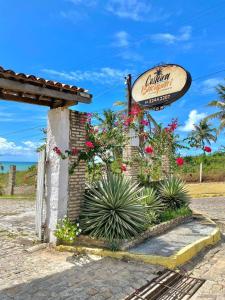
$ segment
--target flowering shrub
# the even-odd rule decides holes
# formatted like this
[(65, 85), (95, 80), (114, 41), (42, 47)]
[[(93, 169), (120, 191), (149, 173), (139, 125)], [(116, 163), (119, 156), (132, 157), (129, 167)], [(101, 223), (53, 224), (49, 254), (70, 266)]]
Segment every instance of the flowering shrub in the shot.
[(182, 166), (184, 163), (184, 159), (180, 157), (179, 156), (176, 160), (176, 162), (178, 166)]
[[(154, 121), (154, 128), (151, 127), (152, 120), (150, 115), (146, 112), (142, 110), (138, 104), (134, 104), (129, 115), (119, 112), (114, 112), (110, 110), (104, 111), (104, 116), (102, 117), (97, 114), (84, 114), (81, 121), (85, 125), (86, 133), (86, 138), (85, 147), (78, 149), (74, 148), (63, 152), (57, 147), (52, 150), (64, 160), (73, 155), (76, 159), (70, 169), (70, 173), (73, 173), (81, 160), (87, 161), (88, 170), (93, 173), (92, 180), (98, 179), (100, 174), (105, 171), (119, 174), (120, 173), (126, 172), (127, 168), (133, 161), (138, 160), (141, 167), (141, 173), (154, 180), (159, 180), (162, 176), (162, 155), (167, 155), (172, 165), (183, 165), (175, 160), (176, 150), (178, 146), (175, 131), (178, 127), (178, 123), (177, 119), (172, 119), (171, 123), (164, 128)], [(124, 146), (128, 144), (130, 138), (127, 132), (132, 128), (140, 140), (139, 156), (124, 160), (122, 154)], [(94, 126), (93, 123), (98, 124)]]
[(212, 150), (209, 146), (205, 146), (204, 149), (204, 151), (210, 153)]
[(60, 240), (67, 243), (73, 243), (79, 235), (81, 232), (81, 231), (79, 223), (73, 223), (66, 217), (65, 217), (57, 223), (56, 227), (55, 236)]

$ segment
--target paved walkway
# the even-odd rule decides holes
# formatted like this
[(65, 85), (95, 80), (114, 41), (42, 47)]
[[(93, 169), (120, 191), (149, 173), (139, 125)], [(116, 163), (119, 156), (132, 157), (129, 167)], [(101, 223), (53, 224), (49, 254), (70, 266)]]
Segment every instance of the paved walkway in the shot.
[(192, 209), (207, 215), (211, 218), (213, 219), (217, 219), (225, 222), (225, 197), (215, 197), (213, 198), (206, 198), (196, 199), (192, 199), (191, 203), (191, 207)]
[[(196, 277), (205, 279), (206, 281), (196, 294), (191, 298), (194, 300), (225, 300), (225, 237), (223, 237), (221, 242), (217, 246), (202, 252), (195, 258), (185, 266), (183, 268), (190, 272), (190, 274)], [(191, 208), (206, 214), (213, 219), (223, 222), (225, 221), (225, 197), (218, 197), (214, 198), (193, 199), (192, 201)]]
[[(32, 212), (34, 208), (34, 203), (29, 201), (6, 200), (1, 200), (0, 205), (0, 245), (0, 300), (54, 300), (83, 300), (87, 299), (94, 300), (102, 300), (107, 299), (116, 300), (120, 300), (156, 276), (158, 271), (163, 268), (137, 263), (121, 261), (108, 258), (101, 259), (94, 256), (74, 256), (68, 253), (62, 253), (56, 252), (52, 249), (47, 249), (32, 253), (25, 252), (27, 245), (23, 239), (19, 238), (19, 233), (26, 233), (26, 239), (29, 231), (32, 235), (33, 221)], [(18, 215), (18, 221), (12, 217)], [(10, 226), (12, 219), (14, 226)]]
[(140, 254), (155, 255), (160, 256), (167, 257), (171, 256), (175, 254), (186, 246), (195, 242), (213, 233), (216, 227), (215, 225), (211, 224), (204, 224), (199, 220), (195, 220), (178, 226), (172, 230), (165, 233), (159, 236), (152, 238), (148, 239), (142, 243), (130, 249), (129, 252), (134, 253)]

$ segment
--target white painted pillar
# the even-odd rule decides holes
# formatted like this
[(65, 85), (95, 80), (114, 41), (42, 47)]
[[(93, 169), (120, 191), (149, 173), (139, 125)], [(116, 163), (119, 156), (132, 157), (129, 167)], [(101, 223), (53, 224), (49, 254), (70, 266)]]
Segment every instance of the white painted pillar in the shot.
[(58, 147), (62, 151), (69, 149), (69, 141), (70, 119), (70, 110), (63, 108), (49, 110), (48, 117), (47, 139), (46, 152), (46, 161), (47, 159), (46, 169), (46, 230), (45, 234), (48, 241), (52, 243), (56, 243), (56, 238), (54, 234), (58, 220), (62, 218), (67, 215), (68, 197), (68, 163), (68, 159), (62, 160), (53, 150), (54, 147)]

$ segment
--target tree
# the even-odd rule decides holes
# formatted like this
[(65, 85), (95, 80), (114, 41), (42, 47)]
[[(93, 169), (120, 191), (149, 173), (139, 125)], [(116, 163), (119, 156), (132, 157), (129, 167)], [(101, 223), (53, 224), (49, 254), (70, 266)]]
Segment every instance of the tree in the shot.
[(215, 100), (210, 102), (208, 105), (208, 106), (218, 108), (216, 109), (220, 110), (210, 115), (205, 118), (206, 121), (210, 119), (218, 119), (220, 123), (220, 124), (217, 130), (217, 134), (218, 136), (225, 127), (225, 85), (219, 84), (216, 89), (219, 97), (219, 100)]
[(207, 143), (210, 145), (212, 141), (215, 142), (217, 137), (216, 134), (216, 129), (211, 127), (211, 124), (207, 123), (207, 119), (203, 119), (198, 125), (194, 125), (194, 130), (189, 134), (188, 138), (185, 139), (191, 147), (193, 147), (201, 149), (204, 153), (204, 155), (206, 151), (205, 148)]

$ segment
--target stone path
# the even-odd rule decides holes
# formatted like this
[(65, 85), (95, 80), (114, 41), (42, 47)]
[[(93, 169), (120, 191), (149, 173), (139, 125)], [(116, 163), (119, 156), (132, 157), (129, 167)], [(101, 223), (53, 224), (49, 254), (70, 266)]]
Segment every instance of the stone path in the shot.
[(130, 249), (129, 252), (133, 253), (155, 255), (168, 257), (174, 254), (186, 246), (199, 240), (211, 234), (215, 230), (216, 226), (211, 224), (204, 224), (199, 220), (196, 220), (183, 224), (182, 224), (171, 230), (157, 237), (151, 238), (136, 246)]
[[(223, 235), (222, 241), (215, 247), (206, 250), (202, 252), (195, 258), (185, 266), (184, 265), (183, 269), (187, 270), (190, 274), (196, 277), (205, 279), (206, 281), (196, 294), (191, 298), (194, 300), (225, 300), (225, 238)], [(206, 214), (210, 217), (219, 221), (223, 223), (225, 220), (225, 197), (218, 197), (214, 198), (193, 199), (191, 205), (192, 209), (194, 209), (198, 211)]]
[(211, 218), (213, 219), (217, 219), (225, 222), (225, 197), (215, 197), (213, 198), (206, 198), (196, 199), (192, 199), (191, 203), (191, 207), (192, 209), (207, 215)]
[[(33, 234), (30, 230), (33, 228), (32, 211), (33, 203), (29, 201), (5, 200), (1, 200), (0, 207), (0, 214), (3, 218), (0, 222), (0, 300), (43, 300), (41, 299), (55, 300), (83, 300), (87, 299), (96, 300), (102, 300), (106, 299), (117, 300), (121, 300), (142, 285), (156, 276), (158, 271), (163, 269), (159, 267), (147, 265), (141, 263), (120, 261), (108, 258), (101, 259), (95, 256), (75, 256), (71, 254), (57, 252), (52, 249), (46, 249), (33, 253), (29, 253), (25, 251), (26, 245), (18, 236), (19, 232), (25, 233), (31, 232), (31, 238)], [(9, 225), (12, 221), (11, 216), (19, 215), (19, 221), (14, 219), (14, 226)], [(25, 218), (20, 218), (23, 214)], [(9, 231), (13, 230), (13, 234)]]

